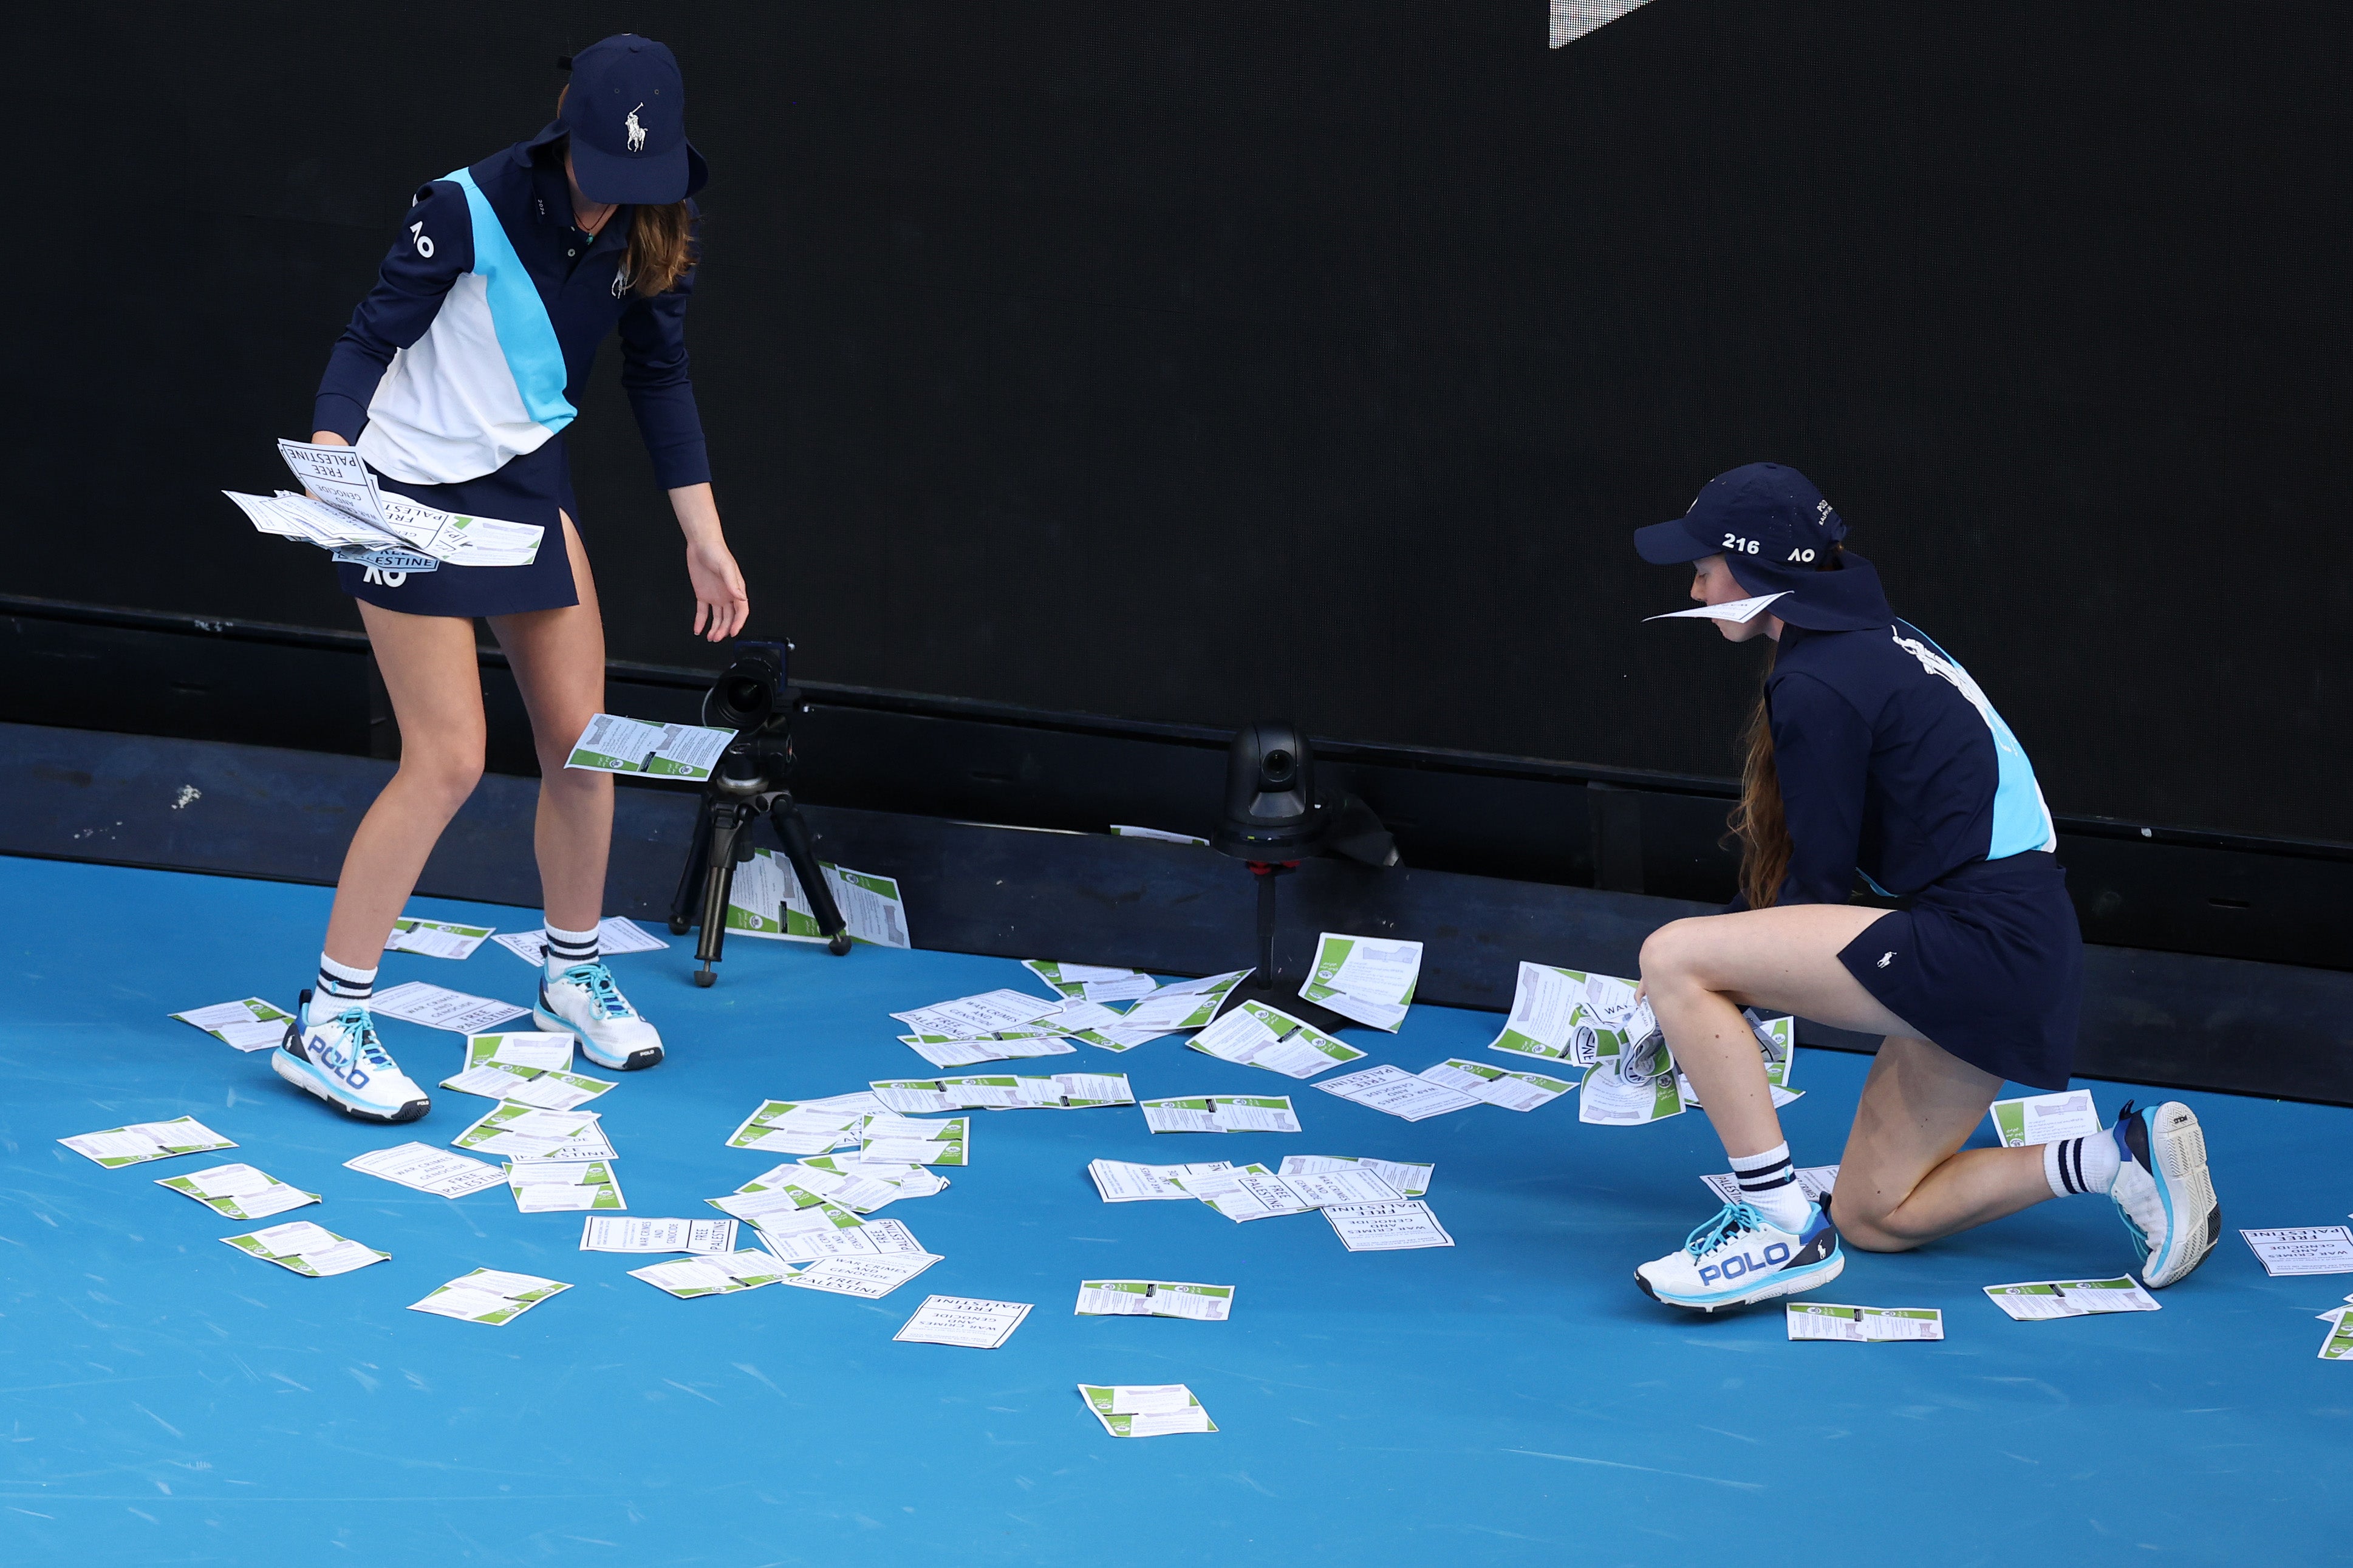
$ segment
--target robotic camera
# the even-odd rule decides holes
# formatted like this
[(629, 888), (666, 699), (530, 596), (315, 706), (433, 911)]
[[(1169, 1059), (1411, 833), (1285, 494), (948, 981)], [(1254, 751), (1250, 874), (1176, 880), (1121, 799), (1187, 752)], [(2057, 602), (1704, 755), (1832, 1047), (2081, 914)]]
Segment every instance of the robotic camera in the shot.
[(707, 726), (737, 731), (704, 786), (696, 827), (670, 913), (670, 929), (677, 935), (700, 923), (695, 984), (709, 987), (718, 978), (712, 965), (721, 961), (734, 868), (753, 858), (752, 823), (766, 816), (829, 951), (847, 954), (852, 942), (815, 854), (812, 837), (791, 795), (792, 719), (799, 708), (799, 693), (786, 681), (790, 643), (738, 639), (727, 665), (702, 700), (702, 721)]

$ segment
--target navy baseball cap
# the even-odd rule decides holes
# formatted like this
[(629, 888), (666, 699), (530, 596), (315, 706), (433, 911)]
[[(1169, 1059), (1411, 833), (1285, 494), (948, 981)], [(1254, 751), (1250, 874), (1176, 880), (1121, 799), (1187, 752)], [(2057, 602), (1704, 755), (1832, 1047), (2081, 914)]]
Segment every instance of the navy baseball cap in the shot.
[(619, 34), (598, 41), (569, 59), (572, 79), (558, 120), (569, 135), (574, 174), (583, 195), (598, 203), (661, 205), (681, 200), (706, 183), (708, 168), (684, 135), (682, 76), (673, 53), (659, 42), (631, 34)]
[(1841, 546), (1848, 529), (1840, 514), (1804, 475), (1785, 465), (1761, 461), (1735, 468), (1708, 481), (1683, 517), (1635, 530), (1634, 542), (1643, 559), (1656, 564), (1683, 563), (1721, 553), (1734, 577), (1751, 595), (1787, 593), (1770, 610), (1780, 620), (1814, 630), (1859, 629), (1886, 624), (1889, 615), (1875, 571), (1863, 557)]

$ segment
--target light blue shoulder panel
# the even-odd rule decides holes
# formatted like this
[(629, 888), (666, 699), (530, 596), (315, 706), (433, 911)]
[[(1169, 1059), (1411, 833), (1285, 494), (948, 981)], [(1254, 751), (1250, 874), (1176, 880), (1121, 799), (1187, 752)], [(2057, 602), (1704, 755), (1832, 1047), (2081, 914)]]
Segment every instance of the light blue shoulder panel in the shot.
[(465, 191), (473, 229), (475, 273), (483, 277), (494, 330), (526, 412), (551, 433), (562, 430), (577, 416), (564, 393), (569, 377), (560, 345), (544, 304), (495, 211), (465, 167), (447, 176)]
[[(1895, 641), (1933, 673), (1949, 681), (1978, 710), (1989, 730), (1997, 748), (1998, 780), (1988, 860), (1994, 860), (2026, 852), (2056, 848), (2055, 824), (2042, 795), (2031, 764), (2015, 735), (1964, 668), (1916, 627), (1899, 621), (1894, 633)], [(1908, 629), (1918, 641), (1904, 636)]]

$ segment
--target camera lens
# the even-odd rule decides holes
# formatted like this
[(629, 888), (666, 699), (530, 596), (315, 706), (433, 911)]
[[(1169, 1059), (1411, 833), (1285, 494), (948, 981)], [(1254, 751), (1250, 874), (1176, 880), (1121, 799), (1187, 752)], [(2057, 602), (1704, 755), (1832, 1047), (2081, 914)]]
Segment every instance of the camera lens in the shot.
[(770, 695), (765, 682), (750, 677), (735, 676), (724, 680), (722, 699), (734, 713), (749, 717), (764, 713), (769, 704)]
[(1268, 784), (1279, 784), (1288, 783), (1293, 765), (1293, 756), (1286, 750), (1277, 749), (1268, 752), (1263, 761), (1264, 776)]

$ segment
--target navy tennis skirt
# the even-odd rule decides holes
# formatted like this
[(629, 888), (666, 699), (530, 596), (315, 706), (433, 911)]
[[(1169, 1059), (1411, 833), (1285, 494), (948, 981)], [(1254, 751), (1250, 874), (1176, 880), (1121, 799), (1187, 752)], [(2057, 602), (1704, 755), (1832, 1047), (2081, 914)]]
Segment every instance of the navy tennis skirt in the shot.
[(523, 566), (440, 566), (430, 572), (385, 573), (346, 562), (336, 565), (344, 592), (380, 607), (417, 615), (473, 618), (570, 606), (578, 603), (559, 512), (571, 516), (576, 529), (580, 515), (572, 492), (565, 439), (561, 432), (533, 452), (520, 455), (491, 474), (454, 484), (417, 485), (377, 475), (380, 488), (445, 511), (541, 526), (546, 531), (533, 563)]
[(1968, 863), (1914, 896), (1911, 909), (1892, 912), (1865, 929), (1838, 956), (1868, 992), (1927, 1039), (1964, 1061), (2013, 1082), (2046, 1091), (2065, 1089), (2072, 1072), (2081, 1017), (2083, 942), (2063, 868), (2052, 852), (2031, 851), (1996, 860)]

